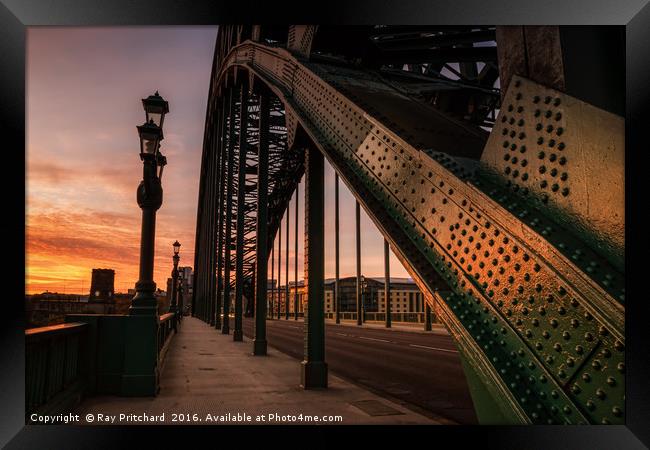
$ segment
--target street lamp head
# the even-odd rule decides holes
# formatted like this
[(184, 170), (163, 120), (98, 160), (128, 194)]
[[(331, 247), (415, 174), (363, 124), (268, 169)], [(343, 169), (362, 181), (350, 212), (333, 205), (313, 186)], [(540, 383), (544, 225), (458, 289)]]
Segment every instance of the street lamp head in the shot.
[(159, 151), (156, 160), (159, 168), (159, 172), (158, 176), (159, 180), (162, 180), (163, 169), (166, 164), (167, 164), (167, 160), (165, 156)]
[(146, 114), (146, 119), (147, 123), (151, 120), (162, 129), (165, 115), (169, 110), (168, 102), (163, 99), (159, 94), (157, 90), (154, 95), (151, 95), (145, 99), (142, 99), (142, 103)]
[(149, 155), (155, 158), (159, 150), (159, 144), (163, 137), (161, 128), (152, 121), (154, 120), (150, 120), (142, 125), (137, 127), (140, 139), (141, 149), (140, 153), (142, 160)]
[(174, 254), (177, 256), (180, 250), (181, 244), (177, 241), (176, 240), (173, 244)]

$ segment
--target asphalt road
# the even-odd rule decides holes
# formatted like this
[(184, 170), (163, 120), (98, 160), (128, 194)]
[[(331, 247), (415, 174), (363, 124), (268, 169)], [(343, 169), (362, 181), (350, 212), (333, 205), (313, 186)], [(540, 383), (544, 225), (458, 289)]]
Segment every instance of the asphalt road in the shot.
[[(357, 384), (377, 394), (398, 402), (409, 408), (438, 420), (443, 419), (462, 424), (476, 424), (477, 421), (457, 350), (448, 335), (368, 328), (327, 323), (326, 328), (326, 360), (330, 371), (340, 377)], [(267, 321), (267, 339), (270, 346), (299, 360), (303, 359), (304, 334), (302, 321), (284, 320)], [(252, 318), (244, 318), (243, 327), (245, 336), (252, 338), (254, 322)]]

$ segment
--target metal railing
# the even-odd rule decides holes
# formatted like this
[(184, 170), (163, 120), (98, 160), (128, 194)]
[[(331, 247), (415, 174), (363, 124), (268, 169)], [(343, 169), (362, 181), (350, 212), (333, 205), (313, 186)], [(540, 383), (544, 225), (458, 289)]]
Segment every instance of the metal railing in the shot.
[(167, 313), (159, 317), (158, 336), (158, 350), (159, 358), (163, 359), (164, 355), (160, 355), (167, 342), (177, 329), (175, 313)]
[[(393, 312), (391, 315), (391, 321), (395, 323), (425, 323), (425, 312)], [(382, 312), (366, 312), (365, 315), (364, 322), (384, 322), (386, 319), (386, 313)], [(340, 320), (352, 320), (356, 321), (357, 317), (357, 312), (340, 312)], [(329, 312), (324, 314), (327, 319), (336, 319), (336, 312)], [(436, 324), (436, 318), (433, 312), (431, 314), (431, 322)]]
[(26, 412), (28, 417), (35, 412), (41, 413), (56, 412), (63, 410), (79, 402), (84, 393), (88, 377), (85, 364), (88, 357), (86, 342), (88, 331), (88, 325), (84, 323), (67, 323), (58, 325), (27, 329), (25, 333), (26, 343)]

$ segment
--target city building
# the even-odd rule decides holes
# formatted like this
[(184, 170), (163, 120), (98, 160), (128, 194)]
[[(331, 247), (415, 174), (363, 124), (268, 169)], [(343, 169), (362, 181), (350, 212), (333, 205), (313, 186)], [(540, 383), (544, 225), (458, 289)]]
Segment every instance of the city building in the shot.
[(92, 276), (89, 297), (89, 301), (99, 303), (111, 302), (113, 300), (114, 292), (114, 287), (115, 271), (112, 269), (92, 269)]
[[(136, 292), (135, 289), (129, 289), (127, 293), (115, 293), (114, 288), (115, 271), (111, 269), (93, 269), (91, 287), (89, 295), (65, 294), (47, 292), (40, 294), (26, 295), (25, 302), (25, 308), (27, 328), (46, 326), (65, 322), (65, 314), (111, 314), (124, 315), (128, 314), (132, 299)], [(169, 302), (166, 291), (158, 289), (154, 294), (158, 302), (158, 310), (161, 315), (169, 311)]]
[[(390, 278), (391, 313), (423, 313), (425, 308), (423, 295), (414, 281), (409, 278)], [(384, 288), (384, 278), (378, 277), (362, 277), (362, 301), (366, 312), (376, 312), (385, 313)], [(356, 312), (356, 276), (339, 278), (340, 312)], [(286, 288), (284, 284), (278, 288), (276, 280), (269, 280), (267, 295), (269, 308), (273, 300), (275, 314), (277, 315), (277, 307), (279, 302), (281, 314), (285, 314), (286, 302)], [(303, 301), (305, 301), (305, 289), (304, 280), (300, 280), (296, 288), (295, 282), (289, 282), (289, 311), (291, 315), (294, 311), (294, 299), (297, 291), (298, 297), (298, 312), (303, 313)], [(327, 278), (324, 283), (325, 290), (324, 295), (324, 313), (335, 313), (334, 295), (335, 278)]]

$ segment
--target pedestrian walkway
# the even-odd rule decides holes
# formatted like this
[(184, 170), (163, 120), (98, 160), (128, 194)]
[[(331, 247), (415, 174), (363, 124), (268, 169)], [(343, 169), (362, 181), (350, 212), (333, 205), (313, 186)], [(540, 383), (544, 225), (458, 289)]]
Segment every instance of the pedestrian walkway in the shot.
[(94, 397), (85, 400), (75, 412), (83, 419), (90, 413), (95, 424), (105, 423), (96, 415), (115, 416), (114, 424), (196, 424), (200, 425), (243, 424), (438, 424), (434, 420), (418, 414), (345, 381), (329, 373), (329, 389), (317, 390), (305, 390), (300, 387), (300, 365), (298, 361), (270, 347), (268, 357), (252, 356), (252, 342), (245, 337), (243, 342), (233, 342), (232, 335), (225, 335), (196, 318), (184, 317), (178, 334), (173, 337), (161, 371), (160, 394), (154, 398)]

